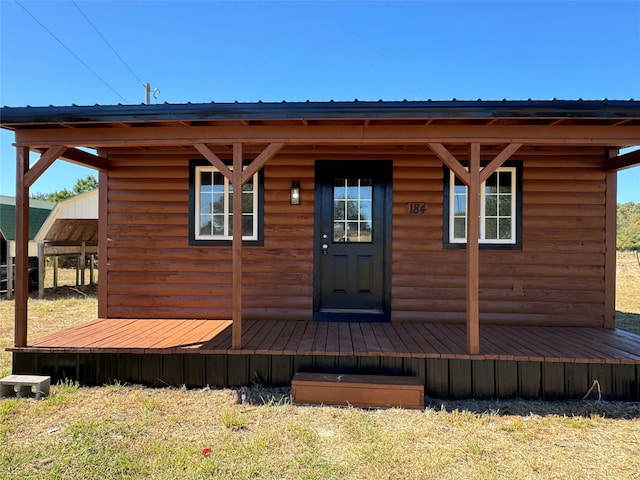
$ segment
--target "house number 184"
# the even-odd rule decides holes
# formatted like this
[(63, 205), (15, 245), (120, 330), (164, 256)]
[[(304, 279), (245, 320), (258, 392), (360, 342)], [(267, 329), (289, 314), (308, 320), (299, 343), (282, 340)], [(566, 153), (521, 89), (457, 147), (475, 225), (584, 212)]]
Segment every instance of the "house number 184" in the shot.
[(411, 214), (424, 215), (426, 212), (426, 203), (422, 202), (423, 203), (417, 203), (413, 202), (415, 203), (408, 203), (408, 213)]

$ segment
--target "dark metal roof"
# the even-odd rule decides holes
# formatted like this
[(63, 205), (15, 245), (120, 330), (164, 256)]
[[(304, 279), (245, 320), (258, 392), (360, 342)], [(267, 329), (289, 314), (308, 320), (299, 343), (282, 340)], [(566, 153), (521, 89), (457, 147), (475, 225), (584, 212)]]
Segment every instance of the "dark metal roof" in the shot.
[(0, 126), (13, 130), (32, 125), (54, 124), (58, 123), (75, 124), (124, 122), (203, 121), (256, 120), (387, 119), (525, 119), (546, 118), (569, 119), (640, 119), (640, 101), (632, 100), (513, 100), (491, 101), (487, 100), (461, 101), (455, 99), (450, 101), (378, 101), (282, 102), (220, 103), (132, 105), (119, 105), (24, 107), (1, 107), (0, 112)]

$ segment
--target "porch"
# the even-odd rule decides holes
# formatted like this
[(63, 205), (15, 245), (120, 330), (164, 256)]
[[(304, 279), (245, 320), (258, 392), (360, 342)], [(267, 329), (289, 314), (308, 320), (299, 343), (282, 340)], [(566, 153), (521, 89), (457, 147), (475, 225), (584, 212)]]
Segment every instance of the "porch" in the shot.
[(296, 321), (245, 321), (240, 349), (233, 349), (231, 321), (207, 320), (181, 320), (99, 319), (30, 342), (26, 347), (9, 347), (14, 354), (14, 372), (45, 373), (57, 378), (75, 378), (86, 384), (102, 384), (115, 381), (148, 383), (154, 385), (220, 386), (243, 385), (256, 382), (272, 385), (288, 385), (297, 371), (330, 371), (348, 373), (386, 373), (418, 376), (425, 384), (425, 394), (435, 397), (513, 397), (538, 398), (582, 397), (597, 379), (603, 397), (630, 400), (640, 400), (640, 336), (616, 329), (553, 327), (484, 326), (480, 329), (481, 353), (467, 353), (465, 325), (456, 324), (414, 323), (339, 323)]

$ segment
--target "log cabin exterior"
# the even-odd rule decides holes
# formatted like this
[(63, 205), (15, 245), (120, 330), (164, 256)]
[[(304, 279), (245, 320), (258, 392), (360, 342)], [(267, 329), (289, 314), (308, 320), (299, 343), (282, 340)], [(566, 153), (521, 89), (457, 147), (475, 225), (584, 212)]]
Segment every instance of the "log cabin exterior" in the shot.
[[(456, 101), (413, 102), (318, 102), (2, 108), (2, 127), (15, 131), (17, 154), (17, 242), (24, 243), (29, 187), (58, 157), (100, 170), (99, 259), (99, 319), (85, 327), (85, 339), (78, 330), (39, 341), (28, 340), (24, 253), (17, 258), (14, 370), (74, 376), (90, 384), (116, 379), (152, 383), (237, 385), (257, 378), (271, 384), (288, 384), (296, 371), (315, 370), (410, 374), (422, 377), (431, 396), (509, 396), (550, 397), (582, 394), (596, 378), (611, 398), (640, 399), (640, 337), (615, 330), (616, 171), (640, 164), (639, 153), (619, 154), (619, 149), (640, 144), (640, 101)], [(41, 152), (40, 160), (29, 166), (29, 151)]]

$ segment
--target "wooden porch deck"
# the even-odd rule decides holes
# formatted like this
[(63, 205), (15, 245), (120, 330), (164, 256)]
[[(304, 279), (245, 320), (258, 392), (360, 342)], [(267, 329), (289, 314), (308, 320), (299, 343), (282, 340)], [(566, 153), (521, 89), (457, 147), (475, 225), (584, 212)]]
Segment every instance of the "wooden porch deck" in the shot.
[(8, 347), (8, 351), (29, 353), (88, 354), (201, 354), (322, 356), (355, 357), (388, 357), (440, 359), (622, 364), (640, 365), (640, 336), (620, 330), (558, 327), (480, 326), (480, 355), (471, 355), (466, 352), (466, 335), (464, 325), (391, 323), (338, 323), (295, 321), (245, 321), (243, 327), (243, 349), (231, 349), (231, 322), (216, 320), (182, 320), (98, 319), (32, 341), (25, 347)]

